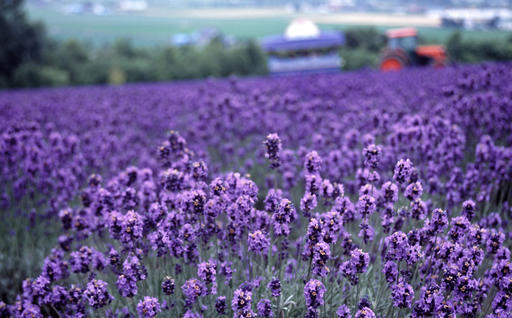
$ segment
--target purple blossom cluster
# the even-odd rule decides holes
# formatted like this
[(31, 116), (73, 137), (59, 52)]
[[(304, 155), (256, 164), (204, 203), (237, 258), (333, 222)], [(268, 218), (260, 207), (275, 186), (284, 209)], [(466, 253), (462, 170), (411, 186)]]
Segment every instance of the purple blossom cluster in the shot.
[(0, 302), (0, 317), (204, 317), (369, 317), (397, 316), (424, 317), (509, 317), (512, 310), (512, 125), (512, 88), (508, 75), (512, 68), (509, 64), (488, 64), (435, 70), (412, 70), (398, 74), (355, 73), (241, 80), (131, 86), (0, 93), (0, 176), (0, 205), (4, 211), (5, 240), (41, 226), (55, 235), (39, 265), (40, 274), (13, 285), (17, 295)]

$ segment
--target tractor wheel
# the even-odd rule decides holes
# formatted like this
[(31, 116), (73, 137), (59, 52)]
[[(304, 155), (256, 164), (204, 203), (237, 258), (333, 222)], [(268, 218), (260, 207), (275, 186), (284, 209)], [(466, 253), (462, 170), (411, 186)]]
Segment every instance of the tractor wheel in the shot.
[(405, 67), (406, 64), (402, 57), (398, 55), (391, 55), (384, 57), (380, 64), (380, 69), (384, 71), (397, 71)]

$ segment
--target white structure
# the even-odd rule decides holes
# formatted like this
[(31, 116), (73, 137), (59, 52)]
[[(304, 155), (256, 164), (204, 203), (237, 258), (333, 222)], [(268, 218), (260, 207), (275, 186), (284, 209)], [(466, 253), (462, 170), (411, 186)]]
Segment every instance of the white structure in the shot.
[(320, 34), (320, 30), (317, 25), (308, 19), (296, 19), (287, 27), (284, 34), (285, 38), (289, 40), (309, 38), (317, 38)]
[(129, 0), (127, 1), (123, 1), (119, 2), (119, 10), (124, 11), (143, 11), (147, 9), (149, 4), (145, 1), (141, 1)]

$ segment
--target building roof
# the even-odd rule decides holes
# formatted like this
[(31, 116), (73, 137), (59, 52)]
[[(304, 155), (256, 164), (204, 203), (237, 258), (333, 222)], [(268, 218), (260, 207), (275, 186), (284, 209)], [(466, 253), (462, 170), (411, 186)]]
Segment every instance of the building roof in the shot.
[(318, 37), (321, 32), (317, 25), (309, 19), (301, 18), (293, 21), (286, 29), (284, 35), (287, 39), (292, 40), (292, 39)]
[(345, 37), (343, 33), (335, 31), (322, 31), (314, 37), (295, 37), (291, 38), (284, 35), (275, 35), (266, 37), (261, 41), (261, 45), (264, 50), (268, 52), (277, 51), (286, 51), (308, 49), (315, 49), (342, 46), (345, 42)]
[(386, 32), (387, 37), (390, 38), (395, 38), (408, 37), (417, 36), (417, 30), (414, 28), (403, 28), (399, 29), (391, 29)]

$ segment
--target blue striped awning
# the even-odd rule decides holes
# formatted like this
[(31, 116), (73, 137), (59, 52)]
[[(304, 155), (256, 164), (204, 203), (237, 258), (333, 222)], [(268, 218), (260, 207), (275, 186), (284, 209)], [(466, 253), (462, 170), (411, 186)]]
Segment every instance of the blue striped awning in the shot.
[(275, 35), (266, 37), (261, 41), (261, 45), (264, 51), (268, 52), (279, 51), (289, 51), (313, 49), (342, 46), (345, 42), (345, 37), (343, 33), (336, 31), (327, 30), (321, 32), (319, 36), (315, 37), (288, 39), (283, 35)]

